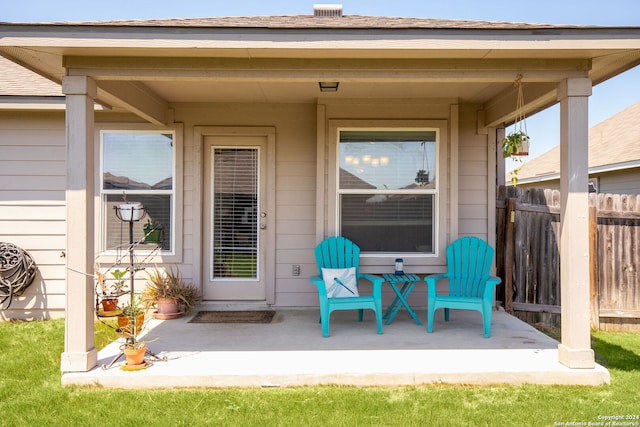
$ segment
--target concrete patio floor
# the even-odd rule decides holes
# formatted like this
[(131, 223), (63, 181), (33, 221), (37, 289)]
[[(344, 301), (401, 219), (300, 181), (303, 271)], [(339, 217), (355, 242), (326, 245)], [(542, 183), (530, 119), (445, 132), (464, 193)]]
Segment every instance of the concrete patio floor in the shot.
[(132, 372), (122, 371), (123, 358), (108, 369), (102, 369), (120, 353), (118, 341), (99, 351), (99, 366), (88, 372), (62, 374), (62, 384), (131, 389), (192, 387), (278, 387), (332, 384), (363, 386), (397, 386), (442, 383), (467, 384), (524, 384), (602, 385), (610, 381), (609, 372), (599, 364), (593, 369), (569, 369), (558, 362), (558, 342), (518, 319), (502, 311), (494, 311), (491, 338), (483, 338), (480, 313), (453, 309), (450, 322), (444, 322), (442, 310), (437, 311), (433, 334), (426, 333), (426, 310), (416, 310), (423, 325), (419, 327), (404, 310), (400, 311), (390, 325), (384, 325), (384, 335), (377, 335), (373, 313), (366, 310), (364, 321), (359, 323), (355, 311), (333, 312), (331, 319), (330, 338), (322, 338), (317, 310), (278, 309), (271, 324), (197, 324), (188, 322), (200, 310), (221, 309), (214, 306), (201, 306), (180, 319), (151, 321), (145, 339), (158, 339), (149, 344), (149, 349), (167, 361), (158, 361), (148, 358), (148, 369)]

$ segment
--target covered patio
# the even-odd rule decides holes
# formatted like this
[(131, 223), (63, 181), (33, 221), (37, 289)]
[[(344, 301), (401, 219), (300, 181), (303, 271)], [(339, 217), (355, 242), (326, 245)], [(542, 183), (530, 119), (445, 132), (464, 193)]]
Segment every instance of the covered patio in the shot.
[[(526, 384), (598, 385), (610, 383), (609, 371), (599, 365), (589, 369), (571, 369), (558, 361), (558, 342), (518, 319), (502, 311), (494, 311), (491, 338), (483, 339), (480, 313), (465, 311), (453, 311), (449, 322), (445, 323), (441, 310), (437, 314), (433, 334), (426, 333), (426, 309), (416, 311), (423, 325), (419, 325), (402, 309), (389, 325), (385, 325), (383, 335), (376, 334), (373, 312), (365, 312), (364, 322), (358, 323), (355, 311), (334, 312), (332, 316), (331, 337), (322, 338), (317, 309), (277, 309), (271, 324), (197, 324), (188, 322), (198, 313), (197, 308), (180, 319), (150, 321), (146, 339), (157, 339), (149, 344), (150, 350), (167, 361), (155, 361), (150, 357), (148, 369), (130, 373), (120, 368), (125, 359), (119, 359), (109, 370), (101, 367), (110, 363), (119, 352), (119, 342), (114, 342), (98, 353), (98, 366), (86, 372), (65, 372), (61, 384), (133, 389), (191, 387), (283, 387), (334, 384), (358, 386), (408, 386), (445, 383), (456, 384)], [(220, 306), (204, 305), (198, 309), (215, 311)]]
[[(266, 17), (222, 17), (166, 20), (23, 24), (0, 23), (0, 55), (61, 85), (64, 98), (65, 123), (53, 113), (33, 114), (21, 135), (33, 145), (15, 144), (10, 151), (32, 168), (18, 173), (39, 177), (41, 169), (58, 178), (53, 185), (47, 175), (32, 180), (29, 204), (7, 197), (15, 213), (9, 227), (41, 244), (50, 265), (41, 294), (20, 306), (22, 316), (40, 302), (39, 308), (66, 316), (65, 348), (61, 358), (62, 383), (130, 387), (305, 385), (323, 383), (390, 385), (442, 382), (475, 383), (523, 382), (594, 384), (607, 383), (609, 374), (595, 363), (589, 332), (589, 288), (587, 144), (589, 98), (592, 87), (640, 63), (640, 29), (557, 25), (349, 16), (338, 7), (330, 18), (322, 14)], [(495, 187), (505, 181), (500, 141), (521, 110), (528, 115), (560, 103), (562, 211), (560, 215), (562, 342), (557, 343), (502, 312), (495, 313), (492, 338), (484, 340), (479, 324), (464, 321), (475, 313), (462, 313), (446, 326), (436, 323), (434, 335), (399, 315), (380, 337), (368, 321), (361, 325), (346, 320), (350, 313), (334, 314), (330, 338), (322, 339), (317, 319), (317, 295), (306, 279), (317, 271), (312, 250), (326, 236), (341, 235), (351, 219), (341, 211), (342, 196), (416, 194), (429, 202), (421, 229), (427, 237), (423, 243), (405, 229), (406, 247), (389, 250), (370, 243), (362, 262), (363, 273), (386, 273), (399, 255), (405, 257), (407, 272), (423, 275), (444, 271), (446, 245), (460, 236), (476, 235), (495, 247)], [(104, 159), (129, 157), (132, 149), (119, 157), (104, 150), (105, 133), (171, 135), (167, 157), (169, 181), (172, 189), (164, 194), (172, 237), (171, 249), (149, 258), (149, 263), (180, 270), (185, 279), (201, 287), (208, 304), (251, 303), (272, 307), (279, 312), (270, 325), (193, 325), (183, 319), (157, 323), (149, 334), (161, 337), (150, 348), (170, 358), (138, 373), (99, 369), (118, 352), (117, 343), (97, 354), (93, 334), (96, 261), (105, 272), (118, 258), (106, 236), (111, 189), (105, 187)], [(216, 276), (212, 203), (217, 194), (212, 184), (212, 157), (220, 147), (239, 151), (251, 146), (263, 159), (251, 171), (261, 183), (259, 208), (247, 215), (255, 231), (261, 271), (245, 281)], [(432, 188), (407, 187), (424, 168), (405, 166), (400, 157), (384, 177), (409, 171), (407, 180), (389, 186), (382, 179), (370, 188), (351, 189), (340, 181), (342, 133), (373, 131), (372, 142), (388, 131), (396, 138), (416, 129), (438, 135)], [(32, 205), (42, 206), (40, 235), (59, 230), (49, 243), (21, 219)], [(379, 229), (399, 223), (414, 225), (410, 209), (401, 209), (399, 215), (377, 223)], [(42, 155), (45, 142), (62, 154), (55, 163)], [(9, 134), (22, 119), (22, 112), (10, 114), (5, 124)], [(49, 142), (47, 127), (58, 127), (61, 141)], [(522, 85), (524, 106), (518, 109), (515, 82)]]

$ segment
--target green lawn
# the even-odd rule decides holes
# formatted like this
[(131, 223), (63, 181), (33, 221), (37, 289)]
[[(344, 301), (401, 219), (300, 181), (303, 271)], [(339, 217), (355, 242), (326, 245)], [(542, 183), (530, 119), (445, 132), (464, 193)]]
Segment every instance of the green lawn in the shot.
[[(388, 388), (322, 387), (255, 389), (206, 389), (142, 391), (116, 391), (97, 388), (61, 388), (59, 366), (63, 345), (64, 325), (61, 320), (41, 322), (0, 323), (0, 426), (131, 426), (140, 424), (158, 426), (372, 426), (551, 426), (575, 422), (588, 424), (600, 421), (598, 417), (611, 416), (640, 416), (640, 335), (598, 332), (593, 335), (595, 349), (601, 362), (608, 365), (612, 378), (611, 385), (596, 387), (540, 386), (456, 386), (442, 385)], [(99, 332), (98, 342), (109, 340)], [(639, 419), (629, 421), (640, 424)]]

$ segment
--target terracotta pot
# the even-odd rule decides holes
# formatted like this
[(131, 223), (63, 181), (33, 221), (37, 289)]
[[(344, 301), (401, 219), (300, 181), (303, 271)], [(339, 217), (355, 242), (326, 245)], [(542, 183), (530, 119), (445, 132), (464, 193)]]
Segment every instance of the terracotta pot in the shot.
[[(131, 321), (130, 316), (117, 316), (117, 320), (119, 328), (125, 334), (123, 335), (131, 334)], [(143, 312), (136, 317), (136, 329), (133, 335), (137, 336), (140, 332), (142, 328), (144, 321), (145, 316)]]
[(117, 310), (117, 307), (118, 299), (108, 298), (106, 299), (101, 300), (102, 307), (104, 312), (109, 312)]
[(146, 346), (138, 349), (123, 348), (123, 351), (125, 355), (127, 362), (126, 364), (129, 366), (141, 365), (144, 361), (144, 357), (146, 352)]
[(177, 298), (159, 298), (156, 302), (157, 308), (157, 313), (161, 315), (172, 314), (179, 313), (179, 306)]

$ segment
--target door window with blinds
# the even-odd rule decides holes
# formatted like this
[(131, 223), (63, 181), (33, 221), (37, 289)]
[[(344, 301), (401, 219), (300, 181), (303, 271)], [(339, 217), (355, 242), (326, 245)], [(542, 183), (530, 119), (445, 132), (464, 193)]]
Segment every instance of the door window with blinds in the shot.
[(414, 253), (431, 254), (435, 253), (435, 241), (438, 193), (437, 179), (437, 151), (438, 129), (419, 130), (340, 130), (339, 151), (338, 204), (340, 233), (358, 244), (363, 252), (376, 253), (409, 254)]
[(259, 149), (251, 147), (233, 148), (216, 147), (212, 151), (212, 186), (213, 190), (212, 207), (212, 240), (213, 244), (212, 259), (212, 280), (221, 279), (257, 279), (258, 265), (258, 250), (259, 226), (258, 222), (259, 202), (258, 193)]
[[(142, 243), (145, 239), (144, 225), (148, 222), (160, 229), (162, 237), (160, 247), (163, 252), (173, 252), (172, 231), (174, 227), (175, 215), (174, 194), (175, 132), (123, 131), (101, 131), (101, 183), (100, 187), (103, 212), (103, 230), (102, 249), (108, 251), (120, 249), (129, 243), (128, 225), (116, 217), (114, 207), (125, 202), (141, 202), (147, 215), (134, 226), (134, 240)], [(157, 248), (156, 244), (141, 244), (138, 250), (153, 250)]]

